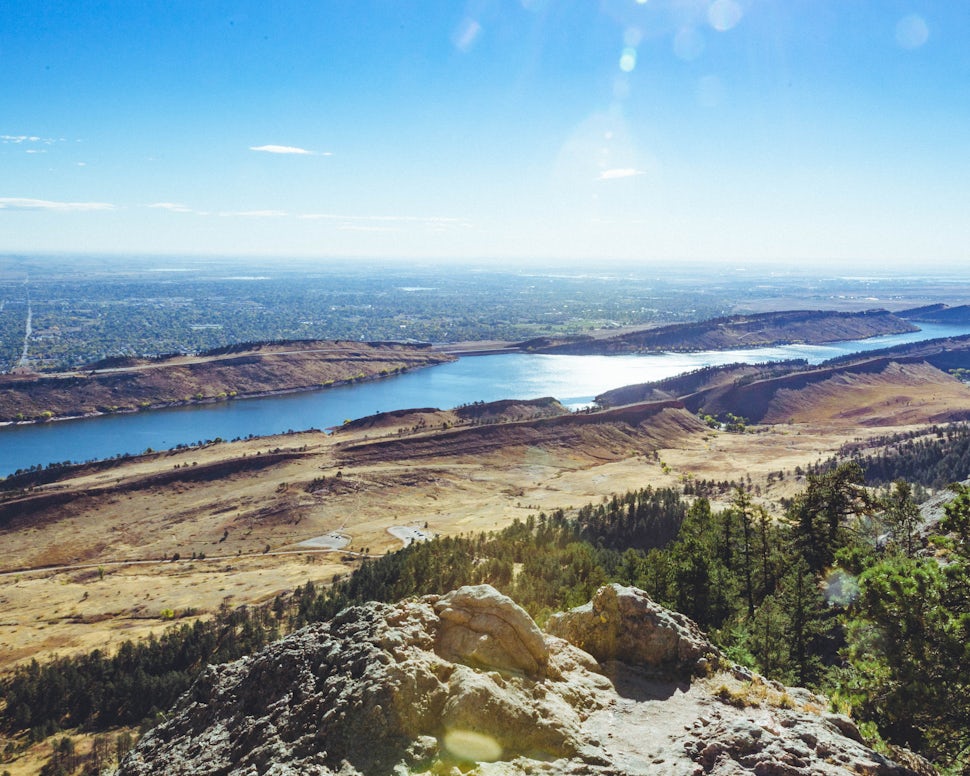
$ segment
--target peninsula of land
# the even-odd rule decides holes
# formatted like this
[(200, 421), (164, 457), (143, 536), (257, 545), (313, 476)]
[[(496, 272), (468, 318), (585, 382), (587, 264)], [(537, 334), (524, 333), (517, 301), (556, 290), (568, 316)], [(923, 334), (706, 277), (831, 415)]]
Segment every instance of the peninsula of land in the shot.
[(157, 358), (111, 358), (69, 372), (0, 375), (0, 422), (26, 422), (122, 412), (144, 411), (164, 407), (319, 389), (384, 377), (455, 360), (455, 356), (434, 351), (428, 345), (376, 342), (302, 340), (229, 346), (198, 355), (175, 355)]

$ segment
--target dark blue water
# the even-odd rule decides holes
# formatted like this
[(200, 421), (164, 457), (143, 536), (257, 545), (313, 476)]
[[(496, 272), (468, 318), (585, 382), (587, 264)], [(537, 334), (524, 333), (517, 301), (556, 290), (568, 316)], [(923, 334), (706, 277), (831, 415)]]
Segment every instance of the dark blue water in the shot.
[(970, 327), (925, 326), (921, 332), (820, 346), (790, 346), (681, 354), (622, 356), (577, 356), (506, 354), (465, 358), (456, 362), (374, 382), (305, 393), (119, 415), (0, 428), (0, 477), (35, 464), (66, 461), (81, 461), (153, 449), (164, 449), (208, 439), (268, 435), (290, 430), (323, 429), (381, 411), (417, 407), (449, 408), (476, 401), (553, 396), (572, 408), (587, 405), (598, 393), (621, 386), (656, 380), (706, 366), (740, 362), (752, 363), (804, 358), (815, 363), (840, 355), (915, 341), (970, 332)]

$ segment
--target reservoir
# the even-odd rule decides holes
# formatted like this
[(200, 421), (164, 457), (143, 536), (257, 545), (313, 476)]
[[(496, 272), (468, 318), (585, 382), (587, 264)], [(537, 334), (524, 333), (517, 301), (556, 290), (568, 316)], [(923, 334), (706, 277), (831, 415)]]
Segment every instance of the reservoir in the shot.
[(611, 356), (506, 354), (466, 357), (454, 362), (376, 381), (318, 391), (143, 412), (0, 428), (0, 477), (35, 464), (96, 459), (143, 452), (149, 447), (158, 450), (205, 440), (270, 435), (290, 430), (323, 429), (378, 412), (417, 407), (449, 408), (474, 402), (553, 396), (572, 408), (587, 406), (599, 393), (622, 386), (657, 380), (714, 364), (771, 362), (802, 358), (814, 364), (837, 356), (916, 341), (970, 333), (970, 327), (926, 325), (918, 332), (817, 346), (797, 345), (741, 350)]

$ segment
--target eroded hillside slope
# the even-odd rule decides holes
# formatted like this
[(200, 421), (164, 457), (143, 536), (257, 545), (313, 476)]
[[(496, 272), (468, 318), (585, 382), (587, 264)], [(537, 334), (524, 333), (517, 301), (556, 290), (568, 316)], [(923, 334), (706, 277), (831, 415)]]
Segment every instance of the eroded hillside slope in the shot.
[(827, 310), (793, 310), (733, 316), (690, 323), (674, 324), (612, 336), (564, 338), (540, 338), (519, 344), (520, 348), (531, 352), (585, 354), (605, 354), (713, 350), (800, 343), (817, 344), (916, 331), (915, 325), (885, 310), (873, 310), (861, 312), (843, 312)]
[(41, 420), (57, 417), (140, 410), (176, 404), (221, 400), (267, 393), (309, 390), (344, 382), (383, 376), (455, 360), (453, 356), (434, 351), (429, 347), (388, 343), (297, 341), (280, 344), (256, 345), (242, 349), (236, 348), (206, 356), (174, 356), (157, 360), (124, 359), (119, 366), (102, 367), (97, 364), (88, 369), (71, 373), (44, 375), (0, 375), (0, 421)]
[(862, 426), (893, 426), (966, 420), (970, 403), (970, 387), (944, 370), (963, 368), (970, 364), (970, 340), (965, 337), (905, 345), (868, 354), (834, 359), (814, 367), (800, 361), (757, 365), (737, 364), (711, 368), (657, 382), (623, 387), (597, 396), (597, 402), (607, 407), (648, 400), (679, 400), (691, 411), (719, 417), (730, 413), (760, 424), (805, 423), (852, 423)]

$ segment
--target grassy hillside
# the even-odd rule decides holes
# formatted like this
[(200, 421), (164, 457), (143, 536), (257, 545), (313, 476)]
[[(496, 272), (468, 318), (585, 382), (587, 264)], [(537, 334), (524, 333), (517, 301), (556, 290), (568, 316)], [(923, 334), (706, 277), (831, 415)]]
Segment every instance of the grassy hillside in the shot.
[(359, 380), (385, 376), (454, 360), (453, 356), (432, 351), (430, 347), (385, 343), (300, 341), (269, 345), (254, 345), (240, 352), (235, 349), (196, 357), (174, 356), (157, 360), (128, 359), (116, 366), (95, 365), (85, 371), (48, 375), (0, 375), (0, 421), (37, 420), (89, 414), (144, 410), (162, 406), (203, 401), (216, 401), (268, 393), (308, 390)]
[(759, 347), (796, 343), (819, 344), (915, 331), (917, 327), (885, 310), (859, 312), (813, 311), (798, 310), (716, 318), (694, 323), (677, 324), (626, 333), (612, 337), (563, 339), (541, 338), (521, 343), (520, 348), (531, 352), (585, 354), (609, 354), (672, 351), (693, 351)]

